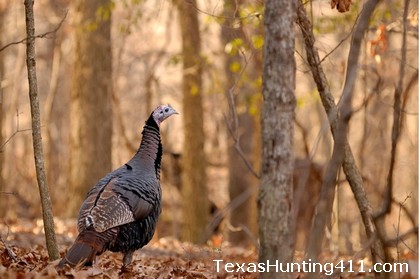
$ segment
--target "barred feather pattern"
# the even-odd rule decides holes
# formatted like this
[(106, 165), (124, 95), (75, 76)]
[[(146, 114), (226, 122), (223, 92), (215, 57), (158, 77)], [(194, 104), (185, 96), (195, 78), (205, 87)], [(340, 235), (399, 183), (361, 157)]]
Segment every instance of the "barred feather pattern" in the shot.
[[(161, 212), (161, 205), (155, 206), (151, 214), (146, 218), (142, 220), (137, 221), (121, 226), (117, 237), (114, 242), (109, 245), (108, 249), (115, 252), (119, 251), (125, 253), (130, 251), (139, 249), (149, 243), (152, 238), (154, 234), (158, 218)], [(161, 200), (161, 193), (158, 199)]]
[(155, 167), (154, 168), (155, 175), (157, 180), (160, 180), (160, 169), (162, 153), (162, 148), (160, 134), (159, 129), (160, 128), (146, 125), (144, 128), (142, 133), (143, 135), (142, 141), (140, 147), (137, 152), (138, 158), (144, 166), (143, 170), (151, 166)]

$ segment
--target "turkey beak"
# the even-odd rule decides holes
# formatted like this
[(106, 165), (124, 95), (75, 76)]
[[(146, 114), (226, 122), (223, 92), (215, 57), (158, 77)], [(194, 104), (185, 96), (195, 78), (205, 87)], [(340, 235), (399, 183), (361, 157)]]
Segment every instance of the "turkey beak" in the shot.
[(179, 115), (179, 113), (175, 110), (173, 110), (171, 114), (172, 115)]
[(172, 110), (172, 114), (180, 114), (173, 108), (171, 108), (173, 107), (168, 104), (168, 108), (169, 106)]

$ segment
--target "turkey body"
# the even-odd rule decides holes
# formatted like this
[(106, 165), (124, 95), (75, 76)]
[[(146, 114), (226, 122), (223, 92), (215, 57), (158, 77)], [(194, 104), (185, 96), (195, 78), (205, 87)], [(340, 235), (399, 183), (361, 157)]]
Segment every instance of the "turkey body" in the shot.
[(159, 129), (159, 124), (169, 116), (177, 112), (168, 105), (161, 105), (152, 112), (143, 129), (143, 137), (138, 151), (129, 162), (105, 176), (89, 191), (85, 200), (80, 209), (78, 219), (78, 227), (79, 235), (64, 257), (58, 265), (58, 269), (67, 264), (73, 266), (78, 264), (91, 265), (96, 256), (107, 250), (124, 253), (123, 265), (126, 266), (131, 263), (133, 252), (147, 244), (152, 238), (155, 231), (157, 220), (161, 212), (160, 166), (162, 154), (162, 148)]
[[(139, 195), (144, 199), (149, 201), (152, 206), (152, 209), (149, 215), (141, 219), (118, 227), (118, 233), (114, 241), (110, 243), (108, 249), (114, 252), (120, 252), (127, 253), (130, 251), (140, 249), (150, 241), (154, 234), (157, 221), (161, 211), (161, 189), (158, 183), (156, 188), (148, 189), (143, 183), (143, 187), (139, 187), (137, 193)], [(133, 181), (135, 181), (134, 177)]]

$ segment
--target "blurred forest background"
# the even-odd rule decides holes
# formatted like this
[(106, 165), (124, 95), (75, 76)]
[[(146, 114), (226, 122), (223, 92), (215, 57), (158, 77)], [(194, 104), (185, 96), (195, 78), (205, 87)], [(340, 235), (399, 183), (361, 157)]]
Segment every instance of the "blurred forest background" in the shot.
[[(261, 159), (262, 49), (264, 42), (263, 19), (263, 1), (196, 1), (184, 8), (183, 1), (148, 1), (144, 0), (88, 1), (43, 0), (35, 2), (36, 34), (46, 34), (36, 40), (38, 77), (46, 168), (55, 217), (74, 218), (86, 193), (100, 177), (129, 160), (138, 147), (144, 120), (158, 104), (169, 103), (181, 114), (162, 124), (163, 147), (162, 184), (164, 206), (157, 233), (158, 237), (170, 236), (197, 243), (206, 243), (212, 239), (244, 246), (257, 246), (257, 199)], [(417, 255), (418, 197), (418, 2), (411, 0), (407, 18), (403, 18), (404, 0), (385, 0), (377, 7), (363, 42), (353, 102), (354, 112), (350, 121), (348, 139), (363, 179), (365, 189), (374, 212), (380, 212), (390, 184), (387, 179), (391, 163), (393, 171), (392, 207), (378, 227), (384, 244), (394, 253), (400, 249)], [(30, 111), (25, 63), (25, 44), (6, 45), (25, 39), (25, 20), (22, 1), (0, 0), (0, 132), (0, 216), (5, 224), (17, 219), (40, 219), (41, 211), (32, 151)], [(331, 156), (333, 143), (328, 120), (307, 62), (302, 34), (296, 25), (296, 93), (294, 199), (297, 251), (305, 249), (326, 166)], [(311, 21), (323, 67), (336, 103), (340, 98), (351, 34), (364, 1), (353, 1), (349, 11), (341, 14), (330, 7), (329, 1), (309, 1), (304, 5)], [(331, 220), (327, 227), (324, 250), (335, 255), (351, 254), (363, 249), (367, 241), (358, 208), (345, 176), (341, 174), (336, 190)], [(392, 154), (392, 130), (394, 118), (394, 96), (400, 76), (399, 67), (402, 58), (405, 63), (405, 76), (401, 93), (401, 117), (395, 152)], [(183, 72), (198, 72), (199, 76), (188, 89), (182, 87)], [(406, 50), (402, 52), (403, 22), (408, 28)], [(198, 22), (188, 21), (190, 12), (197, 15)]]

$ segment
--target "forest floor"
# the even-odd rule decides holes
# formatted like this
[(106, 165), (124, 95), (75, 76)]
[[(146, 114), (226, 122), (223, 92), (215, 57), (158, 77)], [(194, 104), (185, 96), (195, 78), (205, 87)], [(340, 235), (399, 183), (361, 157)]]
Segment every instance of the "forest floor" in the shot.
[[(148, 245), (134, 254), (133, 262), (129, 270), (121, 273), (122, 259), (122, 254), (118, 253), (106, 252), (99, 256), (92, 267), (74, 268), (68, 268), (58, 273), (55, 267), (60, 260), (49, 262), (42, 227), (42, 220), (21, 220), (17, 221), (8, 221), (7, 224), (0, 223), (0, 278), (4, 279), (9, 278), (157, 278), (161, 279), (168, 278), (258, 278), (258, 272), (249, 272), (245, 269), (257, 263), (257, 252), (255, 248), (249, 249), (231, 246), (223, 242), (218, 238), (209, 246), (199, 246), (181, 242), (172, 238), (166, 238), (155, 239)], [(56, 224), (57, 240), (61, 254), (65, 251), (76, 237), (76, 220), (62, 220), (57, 219)], [(320, 278), (374, 278), (373, 273), (363, 272), (339, 272), (335, 269), (331, 277), (323, 273)], [(418, 278), (410, 273), (403, 273), (395, 274), (390, 278)], [(347, 263), (350, 257), (341, 257), (329, 260), (338, 264), (341, 260)], [(302, 254), (296, 253), (294, 262), (302, 262)], [(293, 278), (302, 278), (306, 277), (304, 273), (295, 272)], [(235, 265), (244, 263), (244, 272)], [(232, 263), (232, 267), (228, 265), (227, 272), (224, 268), (226, 263)], [(412, 265), (417, 267), (417, 260), (413, 260)], [(218, 271), (217, 260), (224, 260), (220, 263)], [(354, 260), (356, 266), (352, 268), (356, 271), (359, 267)]]

